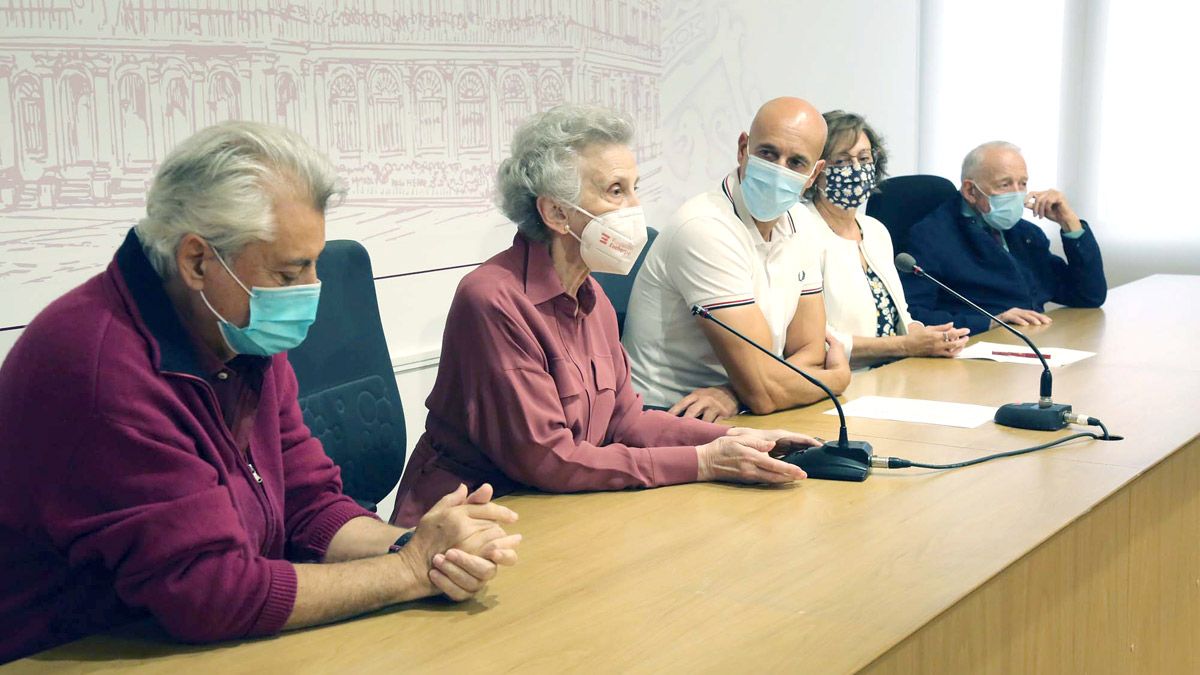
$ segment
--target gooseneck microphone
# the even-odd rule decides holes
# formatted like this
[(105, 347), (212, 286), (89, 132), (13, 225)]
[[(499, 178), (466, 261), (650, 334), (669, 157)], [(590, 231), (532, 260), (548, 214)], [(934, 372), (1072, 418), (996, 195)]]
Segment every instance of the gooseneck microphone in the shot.
[[(872, 447), (869, 443), (848, 440), (846, 418), (836, 395), (823, 383), (712, 315), (708, 310), (698, 305), (692, 305), (691, 314), (708, 320), (787, 367), (824, 392), (833, 401), (840, 420), (839, 438), (837, 442), (827, 442), (819, 447), (795, 447), (780, 458), (784, 461), (800, 467), (811, 478), (860, 482), (866, 480), (871, 462)], [(793, 444), (780, 440), (777, 444), (785, 450)]]
[(1074, 420), (1071, 404), (1055, 404), (1052, 399), (1052, 375), (1048, 363), (1033, 341), (1020, 332), (926, 272), (916, 264), (914, 257), (907, 253), (900, 253), (895, 258), (895, 265), (899, 271), (927, 279), (972, 308), (986, 316), (1026, 343), (1040, 361), (1043, 367), (1040, 383), (1040, 397), (1038, 403), (1020, 403), (1006, 404), (998, 408), (993, 419), (998, 424), (1023, 429), (1052, 431), (1061, 429)]

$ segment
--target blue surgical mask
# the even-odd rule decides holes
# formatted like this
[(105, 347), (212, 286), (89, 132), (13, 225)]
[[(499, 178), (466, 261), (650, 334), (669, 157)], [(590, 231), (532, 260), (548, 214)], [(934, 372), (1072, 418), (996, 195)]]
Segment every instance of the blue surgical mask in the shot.
[(1026, 198), (1026, 191), (1020, 191), (989, 195), (982, 190), (977, 184), (973, 183), (978, 191), (987, 197), (990, 207), (990, 212), (980, 214), (985, 223), (994, 228), (1001, 231), (1009, 231), (1021, 218)]
[(752, 155), (748, 159), (743, 178), (740, 185), (745, 204), (751, 215), (757, 220), (765, 223), (774, 221), (799, 201), (811, 174), (801, 174)]
[(201, 298), (219, 321), (220, 330), (228, 346), (236, 353), (257, 356), (270, 356), (296, 347), (302, 343), (316, 317), (321, 287), (321, 281), (311, 284), (282, 287), (259, 287), (247, 288), (214, 249), (214, 254), (220, 263), (235, 281), (250, 297), (250, 313), (248, 325), (243, 328), (229, 322), (215, 310), (201, 291)]

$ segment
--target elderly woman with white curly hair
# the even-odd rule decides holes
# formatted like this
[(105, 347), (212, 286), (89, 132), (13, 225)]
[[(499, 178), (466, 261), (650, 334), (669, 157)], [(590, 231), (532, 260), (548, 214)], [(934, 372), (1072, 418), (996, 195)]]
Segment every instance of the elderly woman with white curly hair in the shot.
[[(767, 455), (783, 432), (731, 428), (643, 409), (641, 398), (631, 387), (628, 360), (620, 342), (615, 311), (590, 272), (628, 273), (646, 241), (646, 226), (637, 194), (638, 170), (630, 145), (634, 130), (627, 120), (603, 108), (567, 105), (533, 116), (516, 131), (511, 156), (499, 167), (499, 203), (518, 229), (512, 245), (467, 275), (459, 285), (449, 312), (437, 380), (428, 401), (427, 429), (415, 448), (399, 488), (393, 523), (410, 524), (443, 493), (463, 482), (471, 487), (490, 481), (498, 494), (528, 488), (559, 492), (649, 487), (703, 480), (782, 483), (804, 477), (802, 470)], [(810, 438), (788, 434), (790, 439), (809, 444)]]

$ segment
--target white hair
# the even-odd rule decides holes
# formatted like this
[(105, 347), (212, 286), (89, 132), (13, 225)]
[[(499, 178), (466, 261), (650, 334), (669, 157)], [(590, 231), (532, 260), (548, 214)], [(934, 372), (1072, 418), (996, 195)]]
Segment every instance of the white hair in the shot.
[(324, 214), (330, 199), (346, 192), (329, 160), (305, 141), (300, 135), (281, 127), (245, 121), (230, 121), (201, 130), (173, 149), (158, 170), (147, 197), (147, 214), (136, 226), (137, 235), (153, 267), (164, 279), (176, 273), (176, 253), (181, 239), (189, 233), (199, 235), (230, 261), (248, 242), (273, 240), (276, 226), (272, 202), (281, 188), (290, 187), (316, 210)]
[(595, 144), (630, 145), (635, 129), (629, 120), (612, 111), (601, 107), (566, 104), (532, 116), (517, 129), (513, 138), (511, 156), (500, 163), (497, 182), (497, 200), (503, 213), (517, 225), (518, 230), (533, 241), (549, 240), (550, 234), (539, 213), (536, 202), (540, 195), (575, 204), (582, 194), (577, 155), (585, 148)]
[(985, 155), (991, 150), (1008, 150), (1019, 153), (1021, 152), (1020, 148), (1013, 143), (998, 140), (984, 143), (971, 150), (963, 160), (960, 179), (963, 181), (968, 180), (976, 180)]

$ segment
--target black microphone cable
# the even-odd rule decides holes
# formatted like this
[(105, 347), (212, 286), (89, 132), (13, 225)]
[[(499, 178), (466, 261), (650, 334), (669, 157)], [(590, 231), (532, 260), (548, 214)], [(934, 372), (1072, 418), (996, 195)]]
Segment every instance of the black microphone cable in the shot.
[[(1099, 434), (1092, 432), (1081, 432), (1073, 434), (1045, 443), (1031, 447), (998, 453), (960, 462), (945, 464), (932, 464), (919, 462), (897, 457), (874, 456), (870, 459), (872, 468), (898, 469), (909, 468), (922, 468), (938, 470), (956, 469), (979, 464), (996, 459), (1022, 455), (1050, 448), (1083, 438), (1105, 441), (1118, 441), (1123, 440), (1122, 436), (1111, 435), (1105, 425), (1098, 419), (1094, 417), (1086, 417), (1086, 424), (1099, 427), (1103, 433)], [(1076, 415), (1082, 420), (1084, 419), (1082, 415)]]

